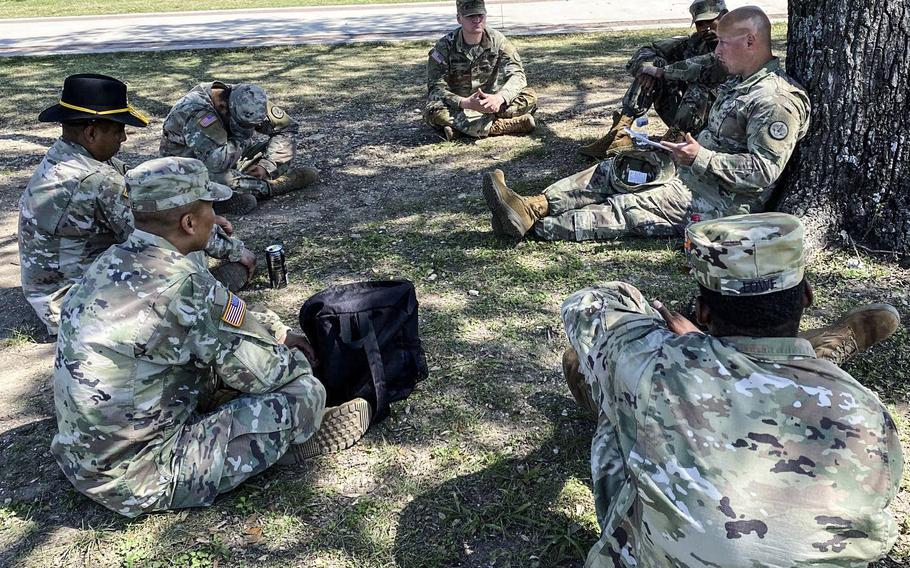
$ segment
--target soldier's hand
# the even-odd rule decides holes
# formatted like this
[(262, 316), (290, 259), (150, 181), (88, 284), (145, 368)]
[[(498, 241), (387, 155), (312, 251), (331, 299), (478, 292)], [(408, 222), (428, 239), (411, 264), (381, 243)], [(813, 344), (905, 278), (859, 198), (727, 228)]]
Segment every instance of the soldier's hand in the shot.
[(215, 217), (215, 224), (219, 226), (229, 238), (233, 235), (233, 228), (231, 222), (223, 216), (217, 215)]
[(254, 254), (248, 249), (244, 248), (241, 257), (238, 262), (246, 268), (248, 273), (248, 276), (251, 280), (256, 270), (256, 259)]
[(685, 142), (675, 143), (664, 141), (660, 142), (661, 145), (672, 153), (672, 159), (678, 164), (685, 166), (690, 166), (694, 161), (699, 151), (702, 147), (689, 133), (685, 133)]
[(253, 164), (246, 168), (243, 173), (250, 175), (257, 178), (261, 180), (268, 180), (270, 176), (266, 170), (262, 166), (257, 164)]
[(505, 100), (503, 96), (499, 94), (487, 94), (478, 89), (478, 93), (480, 100), (480, 102), (484, 109), (482, 112), (487, 113), (497, 113), (505, 104)]
[(314, 367), (318, 364), (318, 360), (316, 358), (315, 351), (305, 336), (289, 331), (288, 331), (284, 340), (284, 344), (289, 347), (298, 349), (303, 352), (311, 366)]
[(678, 335), (684, 335), (690, 333), (694, 333), (703, 334), (703, 332), (693, 323), (678, 312), (672, 312), (658, 300), (653, 300), (651, 304), (654, 309), (658, 312), (667, 324), (668, 330)]
[(663, 78), (664, 74), (664, 69), (653, 65), (646, 64), (642, 66), (639, 72), (639, 78), (642, 78), (643, 75), (648, 76), (654, 79), (659, 79)]
[(469, 97), (463, 98), (459, 103), (461, 108), (467, 110), (473, 110), (477, 112), (485, 112), (482, 104), (480, 96), (481, 92), (478, 88), (478, 91), (473, 94)]

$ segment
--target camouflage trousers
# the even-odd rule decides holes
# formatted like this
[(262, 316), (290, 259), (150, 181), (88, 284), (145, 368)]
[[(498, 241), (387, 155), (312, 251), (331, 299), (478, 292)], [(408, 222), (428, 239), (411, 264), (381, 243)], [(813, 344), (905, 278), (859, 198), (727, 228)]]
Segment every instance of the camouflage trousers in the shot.
[(583, 171), (554, 183), (543, 192), (549, 204), (548, 215), (536, 222), (532, 229), (537, 236), (546, 240), (558, 240), (579, 241), (614, 238), (627, 235), (652, 236), (673, 236), (680, 233), (690, 220), (692, 213), (698, 213), (703, 220), (723, 216), (723, 212), (697, 196), (676, 176), (667, 182), (654, 185), (642, 184), (634, 193), (619, 187), (613, 180), (612, 158)]
[(425, 122), (432, 127), (440, 128), (448, 126), (465, 135), (477, 138), (487, 137), (493, 122), (499, 118), (512, 118), (536, 111), (537, 107), (537, 99), (535, 91), (529, 87), (525, 87), (506, 108), (497, 113), (489, 114), (447, 106), (443, 101), (433, 101), (428, 103), (423, 114)]
[[(232, 190), (242, 193), (250, 193), (259, 199), (271, 197), (271, 190), (269, 182), (243, 172), (246, 169), (257, 164), (265, 155), (269, 140), (256, 143), (244, 151), (234, 168), (225, 172), (215, 173), (210, 173), (210, 178), (214, 181), (229, 186)], [(272, 176), (272, 180), (284, 173), (289, 169), (289, 162), (285, 163), (279, 163), (277, 169)]]
[(261, 473), (276, 463), (292, 443), (302, 443), (317, 431), (321, 423), (325, 402), (325, 390), (315, 378), (307, 377), (293, 380), (272, 392), (261, 394), (244, 394), (185, 425), (173, 448), (173, 454), (169, 461), (174, 467), (175, 480), (170, 494), (151, 510), (161, 510), (205, 506), (210, 505), (218, 495), (234, 489), (247, 479)]
[(635, 79), (623, 98), (622, 111), (626, 116), (638, 117), (644, 115), (652, 106), (665, 124), (669, 127), (675, 127), (695, 135), (705, 127), (710, 109), (715, 99), (713, 92), (710, 88), (699, 83), (687, 83), (680, 81), (656, 81), (653, 90), (649, 93), (643, 93), (639, 80)]

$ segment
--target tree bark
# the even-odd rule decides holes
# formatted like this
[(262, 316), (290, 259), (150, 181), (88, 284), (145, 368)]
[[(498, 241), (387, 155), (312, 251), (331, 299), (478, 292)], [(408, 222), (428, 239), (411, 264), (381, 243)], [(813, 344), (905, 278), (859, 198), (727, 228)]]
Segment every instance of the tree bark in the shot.
[(780, 183), (780, 209), (804, 218), (809, 243), (812, 248), (843, 243), (846, 237), (870, 247), (910, 254), (910, 3), (906, 0), (790, 0), (787, 54), (787, 72), (807, 89), (812, 105), (810, 130), (798, 147)]

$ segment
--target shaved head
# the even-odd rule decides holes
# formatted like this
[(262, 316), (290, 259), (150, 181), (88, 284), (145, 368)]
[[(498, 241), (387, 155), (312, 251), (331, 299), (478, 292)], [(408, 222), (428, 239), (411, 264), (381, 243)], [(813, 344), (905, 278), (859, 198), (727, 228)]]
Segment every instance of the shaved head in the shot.
[(734, 34), (742, 33), (754, 35), (758, 41), (769, 46), (771, 45), (771, 23), (768, 17), (761, 8), (754, 6), (745, 6), (733, 10), (722, 16), (718, 25), (718, 29), (723, 29)]

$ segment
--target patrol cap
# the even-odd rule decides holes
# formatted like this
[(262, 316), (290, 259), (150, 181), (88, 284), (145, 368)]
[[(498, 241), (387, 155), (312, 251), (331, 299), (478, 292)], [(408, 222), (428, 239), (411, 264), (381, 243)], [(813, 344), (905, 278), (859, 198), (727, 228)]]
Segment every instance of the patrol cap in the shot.
[(748, 296), (761, 295), (785, 290), (796, 286), (803, 280), (805, 269), (804, 240), (804, 226), (798, 217), (782, 213), (761, 213), (755, 214), (734, 216), (694, 223), (687, 228), (685, 246), (689, 263), (699, 284), (706, 288), (727, 296)]
[(253, 128), (265, 122), (268, 117), (268, 98), (266, 93), (261, 87), (251, 84), (242, 83), (233, 86), (230, 91), (229, 100), (229, 107), (230, 115), (242, 126)]
[(457, 12), (459, 16), (484, 15), (487, 13), (484, 0), (456, 0), (457, 6)]
[(718, 17), (727, 11), (726, 5), (724, 0), (696, 0), (690, 5), (689, 10), (692, 17), (692, 22), (694, 23), (699, 21), (712, 20)]
[(231, 197), (232, 191), (229, 187), (210, 181), (205, 165), (197, 159), (180, 157), (164, 157), (147, 161), (128, 171), (124, 177), (132, 210), (140, 212), (158, 212), (183, 206), (200, 200), (209, 201), (223, 201)]

